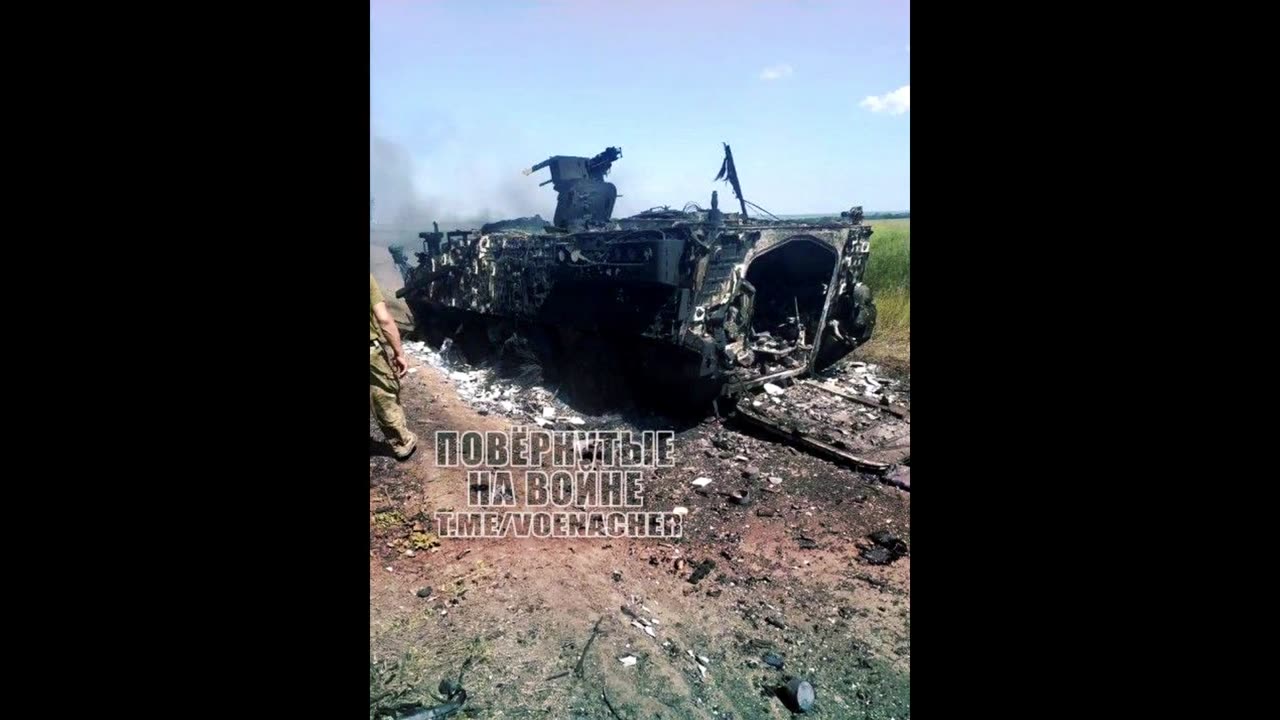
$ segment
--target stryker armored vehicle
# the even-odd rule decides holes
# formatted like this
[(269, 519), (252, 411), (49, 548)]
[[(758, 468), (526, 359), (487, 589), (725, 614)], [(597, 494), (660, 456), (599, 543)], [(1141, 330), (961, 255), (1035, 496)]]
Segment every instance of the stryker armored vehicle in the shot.
[(399, 246), (390, 249), (406, 283), (395, 295), (405, 300), (424, 339), (437, 348), (448, 338), (473, 364), (504, 355), (516, 341), (543, 366), (560, 368), (558, 380), (572, 391), (599, 392), (600, 375), (622, 377), (633, 392), (664, 394), (686, 404), (705, 404), (717, 397), (735, 397), (756, 386), (821, 370), (871, 338), (876, 312), (870, 289), (862, 282), (869, 255), (870, 230), (859, 206), (818, 224), (748, 216), (728, 145), (720, 176), (731, 182), (742, 212), (721, 212), (715, 191), (706, 210), (692, 203), (679, 210), (658, 207), (624, 219), (611, 218), (618, 190), (604, 178), (622, 151), (612, 147), (593, 157), (554, 156), (524, 171), (526, 175), (548, 168), (558, 200), (551, 224), (537, 217), (492, 223), (476, 230), (422, 232), (423, 247), (412, 266)]

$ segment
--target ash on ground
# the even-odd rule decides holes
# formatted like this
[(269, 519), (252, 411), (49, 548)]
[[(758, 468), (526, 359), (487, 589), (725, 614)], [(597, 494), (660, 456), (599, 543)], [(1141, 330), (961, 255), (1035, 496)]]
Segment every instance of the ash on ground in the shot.
[(513, 379), (503, 379), (493, 367), (473, 367), (467, 364), (447, 338), (438, 351), (422, 341), (411, 341), (403, 344), (407, 353), (436, 369), (449, 378), (461, 399), (481, 413), (506, 417), (522, 424), (533, 424), (548, 430), (564, 430), (585, 429), (589, 425), (596, 427), (622, 420), (618, 415), (606, 415), (587, 418), (576, 412), (559, 398), (558, 388), (547, 388), (538, 383), (542, 374), (535, 368)]
[[(734, 402), (723, 400), (715, 406), (715, 416), (705, 418), (702, 425), (717, 424), (729, 419), (732, 429), (759, 435), (766, 441), (762, 445), (780, 451), (785, 443), (858, 471), (870, 471), (884, 483), (910, 490), (910, 379), (887, 376), (877, 365), (848, 359), (812, 377), (765, 384)], [(648, 429), (677, 428), (683, 436), (695, 426), (660, 415), (616, 412), (594, 415), (578, 412), (561, 396), (560, 388), (543, 385), (541, 369), (530, 365), (513, 374), (491, 365), (476, 367), (469, 364), (447, 338), (438, 351), (423, 341), (406, 341), (405, 351), (449, 379), (461, 400), (480, 413), (508, 418), (517, 424), (559, 431), (606, 429)], [(734, 418), (753, 420), (749, 423), (732, 423)], [(773, 433), (756, 433), (761, 427)]]

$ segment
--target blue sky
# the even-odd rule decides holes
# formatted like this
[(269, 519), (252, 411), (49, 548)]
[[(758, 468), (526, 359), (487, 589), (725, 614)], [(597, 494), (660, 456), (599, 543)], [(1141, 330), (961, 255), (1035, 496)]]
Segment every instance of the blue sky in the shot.
[(542, 0), (371, 0), (371, 184), (377, 223), (393, 223), (411, 213), (415, 219), (552, 214), (555, 200), (551, 187), (536, 187), (548, 173), (525, 177), (520, 170), (555, 154), (592, 156), (611, 144), (624, 149), (609, 178), (620, 188), (616, 217), (660, 205), (708, 204), (711, 190), (720, 190), (722, 206), (736, 206), (728, 187), (712, 180), (723, 158), (722, 141), (731, 143), (746, 199), (778, 214), (832, 211), (859, 204), (868, 210), (909, 210), (909, 3), (883, 0), (793, 1)]

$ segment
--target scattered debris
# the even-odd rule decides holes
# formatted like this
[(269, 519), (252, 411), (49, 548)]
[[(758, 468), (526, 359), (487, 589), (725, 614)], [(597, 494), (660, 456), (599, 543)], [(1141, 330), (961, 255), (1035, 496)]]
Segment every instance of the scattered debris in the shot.
[(656, 633), (650, 625), (641, 620), (633, 620), (631, 625), (641, 630), (650, 636), (656, 638)]
[(894, 468), (881, 479), (883, 483), (908, 491), (911, 489), (910, 482), (910, 467), (906, 465), (899, 465)]
[(634, 656), (629, 655), (618, 659), (623, 665), (625, 667), (630, 667), (635, 665), (638, 659)]
[(594, 625), (590, 636), (584, 647), (581, 655), (573, 671), (575, 676), (581, 678), (582, 676), (582, 666), (590, 646), (594, 640), (598, 632), (599, 626), (604, 617), (602, 615)]
[(870, 539), (876, 544), (872, 547), (865, 547), (860, 550), (861, 557), (871, 565), (888, 565), (907, 554), (908, 549), (906, 543), (888, 531), (881, 530), (871, 534)]
[(811, 710), (815, 701), (815, 691), (809, 682), (799, 678), (792, 678), (779, 692), (780, 697), (790, 710), (794, 712), (806, 713)]
[(812, 386), (848, 400), (886, 411), (909, 422), (909, 412), (900, 406), (890, 405), (886, 397), (882, 397), (878, 400), (857, 396), (842, 392), (827, 385), (817, 383), (810, 380), (802, 380), (801, 384)]
[(693, 485), (699, 487), (704, 487), (708, 485), (712, 482), (711, 478), (703, 477), (699, 477), (692, 482)]
[(907, 550), (907, 546), (905, 542), (887, 530), (880, 530), (871, 534), (869, 538), (878, 545), (883, 546), (899, 554), (906, 554)]
[(432, 593), (432, 588), (428, 587), (423, 587), (418, 590), (416, 594), (418, 598), (427, 598), (431, 597)]
[(682, 516), (688, 514), (688, 508), (681, 506), (677, 506), (672, 509), (672, 514)]
[(696, 567), (690, 576), (688, 581), (692, 584), (696, 584), (700, 581), (715, 568), (715, 562), (709, 559), (705, 559)]
[(762, 386), (767, 394), (774, 397), (783, 395), (785, 391), (782, 387), (772, 383), (766, 383)]
[(771, 667), (780, 670), (784, 668), (784, 659), (773, 653), (767, 653), (762, 658), (765, 663)]
[(807, 451), (838, 463), (848, 465), (859, 470), (880, 474), (888, 470), (891, 464), (866, 460), (801, 432), (793, 425), (788, 428), (778, 425), (769, 418), (750, 408), (744, 407), (740, 402), (736, 417), (743, 419), (748, 423)]
[(443, 720), (452, 716), (460, 710), (468, 697), (466, 692), (460, 685), (448, 679), (441, 681), (438, 690), (445, 700), (443, 704), (430, 707), (423, 707), (416, 705), (401, 708), (396, 715), (397, 720)]

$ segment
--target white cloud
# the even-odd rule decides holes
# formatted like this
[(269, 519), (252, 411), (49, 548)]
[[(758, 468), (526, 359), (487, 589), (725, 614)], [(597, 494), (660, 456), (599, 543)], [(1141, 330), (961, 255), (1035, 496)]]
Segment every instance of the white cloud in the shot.
[(767, 67), (762, 70), (759, 76), (761, 80), (770, 81), (791, 76), (793, 73), (793, 69), (788, 63)]
[(910, 99), (910, 86), (906, 85), (898, 89), (880, 96), (868, 96), (860, 103), (861, 107), (867, 108), (873, 112), (885, 112), (895, 115), (903, 114), (909, 111)]

